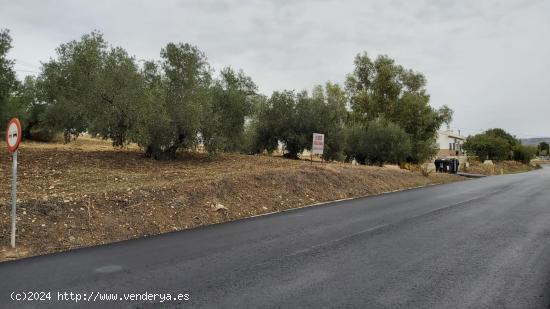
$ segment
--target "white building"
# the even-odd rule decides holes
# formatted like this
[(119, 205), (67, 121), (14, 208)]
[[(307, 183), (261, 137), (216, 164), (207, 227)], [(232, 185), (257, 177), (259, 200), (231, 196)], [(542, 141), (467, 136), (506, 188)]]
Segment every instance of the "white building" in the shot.
[(438, 157), (457, 156), (461, 156), (465, 154), (463, 147), (466, 138), (460, 134), (460, 131), (456, 132), (448, 128), (446, 129), (448, 130), (438, 131), (437, 142), (439, 148)]

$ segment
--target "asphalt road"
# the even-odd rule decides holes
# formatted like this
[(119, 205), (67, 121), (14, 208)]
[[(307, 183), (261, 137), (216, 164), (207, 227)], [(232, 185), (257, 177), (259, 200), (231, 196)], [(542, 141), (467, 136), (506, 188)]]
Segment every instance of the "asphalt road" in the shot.
[[(529, 173), (491, 177), (334, 203), (181, 232), (0, 264), (0, 308), (325, 308), (548, 308), (550, 298), (550, 167)], [(78, 293), (89, 298), (102, 293), (137, 293), (144, 297), (144, 293), (189, 294), (189, 300), (165, 302), (151, 301), (58, 301), (58, 292)], [(25, 291), (51, 291), (51, 301), (10, 301), (10, 293)]]

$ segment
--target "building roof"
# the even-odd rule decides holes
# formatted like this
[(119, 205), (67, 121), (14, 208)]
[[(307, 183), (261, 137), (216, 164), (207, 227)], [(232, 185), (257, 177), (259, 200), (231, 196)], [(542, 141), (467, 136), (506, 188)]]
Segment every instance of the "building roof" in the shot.
[(443, 131), (439, 131), (438, 133), (442, 135), (444, 135), (449, 137), (458, 139), (463, 140), (467, 139), (466, 138), (466, 137), (461, 135), (460, 132), (456, 132), (452, 130), (445, 130)]

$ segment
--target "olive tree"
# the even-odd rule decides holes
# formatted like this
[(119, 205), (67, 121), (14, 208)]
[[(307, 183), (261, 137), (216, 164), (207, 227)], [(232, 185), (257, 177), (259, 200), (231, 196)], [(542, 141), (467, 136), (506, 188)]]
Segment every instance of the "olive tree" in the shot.
[(398, 164), (405, 161), (410, 155), (411, 147), (410, 136), (402, 129), (397, 125), (381, 118), (378, 118), (367, 123), (367, 125), (360, 123), (356, 123), (350, 126), (347, 131), (346, 138), (347, 144), (346, 148), (347, 160), (355, 159), (359, 164), (369, 164), (382, 165), (386, 163)]
[(0, 131), (4, 131), (4, 124), (12, 117), (17, 115), (20, 111), (19, 106), (13, 104), (10, 100), (19, 85), (13, 68), (14, 64), (14, 60), (8, 59), (7, 54), (12, 47), (12, 39), (7, 29), (2, 29), (0, 32), (0, 127), (1, 127)]
[(374, 61), (364, 52), (355, 57), (355, 68), (352, 74), (348, 75), (346, 82), (346, 88), (350, 96), (350, 100), (354, 121), (368, 122), (381, 117), (398, 125), (409, 135), (412, 145), (412, 150), (408, 160), (414, 162), (422, 162), (432, 156), (437, 151), (433, 146), (437, 131), (443, 123), (449, 123), (452, 117), (452, 110), (446, 106), (436, 110), (428, 104), (430, 97), (425, 88), (427, 79), (420, 73), (406, 69), (399, 65), (392, 59), (386, 56), (379, 56)]
[(143, 72), (145, 94), (143, 102), (139, 105), (135, 128), (132, 133), (132, 139), (145, 149), (145, 154), (156, 159), (165, 159), (174, 158), (178, 149), (189, 148), (198, 145), (201, 122), (209, 104), (210, 96), (209, 89), (212, 83), (211, 74), (205, 54), (196, 47), (189, 44), (177, 43), (169, 43), (161, 50), (161, 63), (149, 62), (144, 65)]
[(241, 149), (244, 142), (244, 131), (245, 119), (251, 114), (253, 101), (256, 95), (257, 87), (253, 82), (251, 78), (245, 75), (242, 71), (236, 72), (228, 67), (221, 70), (220, 78), (216, 80), (210, 91), (211, 96), (209, 100), (205, 100), (205, 104), (209, 104), (202, 120), (201, 129), (202, 140), (207, 150), (212, 153), (220, 151), (236, 151)]
[(65, 143), (77, 137), (88, 129), (88, 116), (96, 109), (93, 109), (98, 99), (97, 85), (101, 77), (101, 73), (107, 45), (100, 32), (92, 32), (81, 37), (80, 41), (72, 41), (61, 45), (56, 49), (57, 57), (43, 64), (42, 72), (38, 78), (38, 83), (43, 94), (43, 98), (48, 106), (44, 113), (44, 120), (47, 126), (54, 130), (63, 132)]
[(98, 135), (103, 138), (112, 140), (113, 146), (120, 147), (127, 143), (129, 133), (134, 125), (138, 106), (144, 95), (143, 79), (139, 72), (138, 67), (134, 59), (128, 55), (124, 49), (117, 47), (109, 50), (105, 55), (100, 68), (99, 77), (94, 88), (95, 98), (90, 104), (87, 109), (87, 126), (89, 134)]

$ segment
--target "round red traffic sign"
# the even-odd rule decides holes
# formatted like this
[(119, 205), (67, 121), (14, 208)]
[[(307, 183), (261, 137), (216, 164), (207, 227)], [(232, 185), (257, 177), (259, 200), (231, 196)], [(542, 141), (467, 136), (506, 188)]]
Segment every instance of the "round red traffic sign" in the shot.
[(20, 121), (16, 118), (12, 118), (9, 122), (6, 131), (6, 139), (8, 147), (8, 151), (11, 152), (15, 152), (17, 149), (21, 141), (22, 135), (22, 131)]

